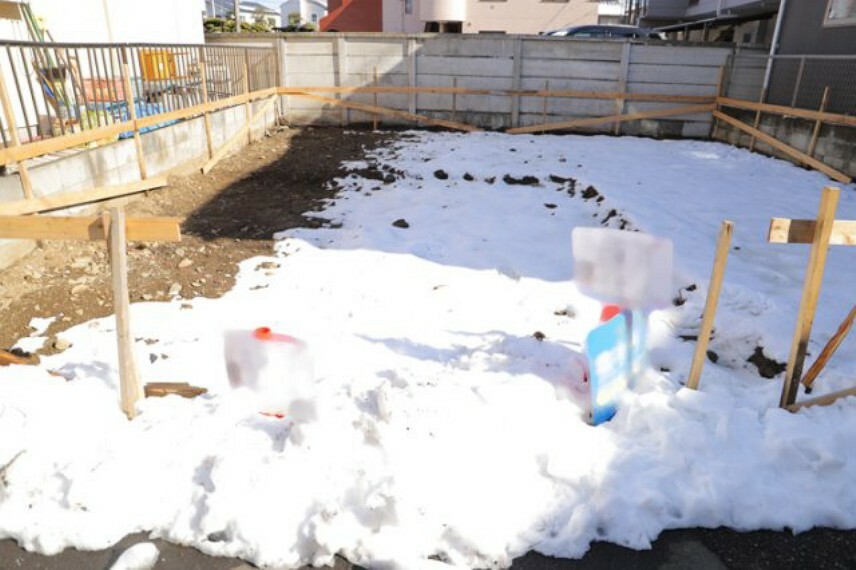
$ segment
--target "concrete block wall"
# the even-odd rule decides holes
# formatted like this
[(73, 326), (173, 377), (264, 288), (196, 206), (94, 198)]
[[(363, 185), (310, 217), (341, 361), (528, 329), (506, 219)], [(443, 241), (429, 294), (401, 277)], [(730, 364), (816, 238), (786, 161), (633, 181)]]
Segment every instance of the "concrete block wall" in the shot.
[[(39, 165), (30, 166), (29, 171), (35, 196), (40, 197), (69, 192), (82, 191), (96, 187), (116, 185), (140, 179), (133, 139), (128, 138), (52, 160), (41, 160)], [(183, 170), (208, 158), (203, 117), (197, 117), (142, 134), (141, 140), (149, 176)], [(221, 110), (210, 114), (212, 139), (215, 150), (245, 125), (246, 110), (242, 105)], [(36, 244), (30, 240), (0, 240), (0, 268), (7, 267), (30, 251)], [(0, 202), (20, 200), (24, 197), (19, 175), (12, 174), (0, 178)], [(263, 136), (265, 129), (276, 123), (276, 114), (272, 108), (253, 128), (254, 139)], [(103, 204), (57, 210), (54, 215), (82, 214), (104, 208)], [(253, 109), (259, 108), (264, 102), (253, 102)], [(247, 145), (244, 139), (234, 149)]]
[[(558, 90), (643, 93), (708, 96), (716, 95), (719, 67), (726, 64), (733, 49), (721, 46), (669, 45), (658, 42), (581, 40), (536, 36), (353, 34), (285, 34), (281, 35), (282, 77), (284, 86), (373, 86), (376, 68), (379, 86), (453, 87), (483, 89)], [(483, 128), (497, 129), (605, 115), (671, 108), (683, 103), (627, 101), (622, 108), (614, 100), (552, 98), (546, 101), (540, 97), (512, 97), (497, 95), (457, 95), (443, 94), (382, 94), (376, 98), (371, 94), (348, 94), (346, 99), (383, 106), (444, 119), (454, 119)], [(286, 118), (294, 124), (320, 124), (339, 125), (371, 121), (373, 116), (357, 111), (347, 110), (296, 97), (285, 97)], [(705, 113), (622, 124), (621, 133), (651, 136), (708, 137), (710, 129), (710, 113)], [(614, 126), (607, 124), (589, 128), (591, 132), (611, 132)], [(406, 121), (383, 116), (383, 124), (413, 124)]]

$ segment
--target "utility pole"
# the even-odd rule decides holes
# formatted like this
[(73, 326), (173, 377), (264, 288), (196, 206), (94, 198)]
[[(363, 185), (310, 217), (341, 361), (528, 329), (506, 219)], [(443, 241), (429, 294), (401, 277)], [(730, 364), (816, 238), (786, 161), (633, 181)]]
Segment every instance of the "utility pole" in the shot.
[(234, 0), (235, 27), (235, 33), (241, 33), (240, 10), (240, 0)]

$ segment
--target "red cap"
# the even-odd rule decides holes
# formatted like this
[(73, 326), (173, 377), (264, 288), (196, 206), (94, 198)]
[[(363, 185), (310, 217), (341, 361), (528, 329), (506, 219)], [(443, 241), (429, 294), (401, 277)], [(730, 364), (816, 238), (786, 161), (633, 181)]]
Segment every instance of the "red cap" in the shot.
[(601, 313), (600, 320), (603, 323), (608, 321), (614, 317), (622, 312), (622, 308), (620, 306), (613, 304), (608, 304), (603, 306)]
[(259, 327), (254, 330), (253, 334), (256, 339), (266, 341), (273, 341), (293, 343), (298, 343), (298, 340), (288, 335), (275, 333), (268, 327)]

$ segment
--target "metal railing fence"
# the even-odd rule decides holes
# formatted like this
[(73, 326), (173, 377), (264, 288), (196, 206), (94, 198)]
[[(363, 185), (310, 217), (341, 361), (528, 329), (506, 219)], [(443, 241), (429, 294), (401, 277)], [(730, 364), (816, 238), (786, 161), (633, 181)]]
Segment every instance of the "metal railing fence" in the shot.
[[(147, 44), (91, 44), (16, 42), (2, 42), (0, 46), (0, 71), (11, 105), (18, 138), (22, 144), (130, 120), (129, 105), (133, 104), (137, 117), (151, 116), (187, 108), (204, 103), (203, 73), (208, 102), (244, 93), (244, 69), (249, 69), (248, 84), (251, 91), (277, 86), (277, 55), (275, 49), (263, 47)], [(5, 114), (0, 114), (0, 137), (4, 146), (11, 145), (10, 126)], [(129, 131), (118, 137), (132, 136)]]
[[(820, 108), (825, 90), (829, 90), (825, 108), (826, 112), (848, 115), (856, 115), (856, 56), (808, 55), (776, 55), (772, 59), (764, 55), (739, 53), (732, 58), (725, 90), (726, 95), (730, 97), (767, 103), (791, 107), (815, 110)], [(767, 63), (771, 61), (771, 72), (766, 94), (762, 92)]]

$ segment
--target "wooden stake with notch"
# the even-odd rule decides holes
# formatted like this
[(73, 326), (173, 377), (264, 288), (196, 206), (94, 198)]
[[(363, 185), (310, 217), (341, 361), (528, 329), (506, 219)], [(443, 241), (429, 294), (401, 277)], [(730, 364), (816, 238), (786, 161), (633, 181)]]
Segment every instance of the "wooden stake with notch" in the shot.
[(713, 328), (715, 315), (730, 247), (734, 224), (730, 221), (723, 221), (720, 229), (711, 277), (700, 329), (690, 371), (686, 385), (689, 388), (694, 390), (698, 388), (701, 374), (707, 354), (707, 348)]
[(815, 227), (810, 255), (805, 275), (801, 300), (788, 361), (784, 383), (779, 405), (783, 408), (794, 404), (807, 350), (810, 335), (816, 311), (817, 303), (824, 271), (827, 253), (840, 191), (838, 188), (828, 187), (823, 189)]

